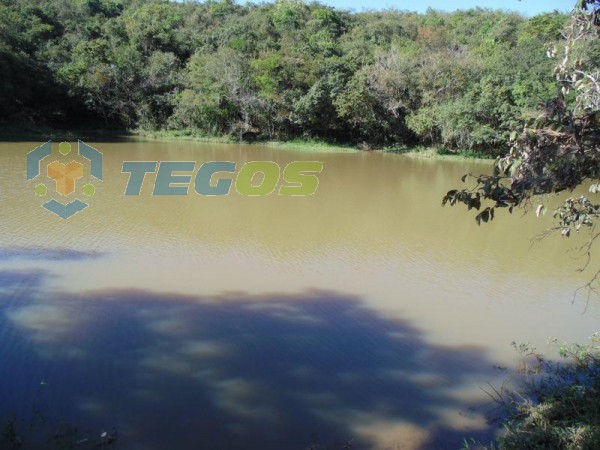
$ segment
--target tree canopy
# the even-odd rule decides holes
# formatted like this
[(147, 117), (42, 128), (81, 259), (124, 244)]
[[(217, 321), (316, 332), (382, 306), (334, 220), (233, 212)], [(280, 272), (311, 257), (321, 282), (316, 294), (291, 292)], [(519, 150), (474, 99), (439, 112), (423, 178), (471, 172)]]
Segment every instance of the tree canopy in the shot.
[(0, 0), (0, 121), (69, 127), (87, 125), (166, 130), (187, 130), (208, 135), (231, 135), (249, 139), (315, 138), (370, 147), (420, 144), (497, 154), (507, 152), (510, 133), (521, 121), (539, 116), (540, 106), (553, 99), (556, 84), (551, 62), (539, 49), (558, 44), (567, 16), (554, 12), (527, 19), (515, 13), (478, 9), (446, 13), (434, 10), (421, 14), (394, 10), (359, 12), (342, 11), (313, 1), (279, 0), (272, 3), (242, 5), (231, 0), (188, 2), (125, 0)]
[[(463, 182), (474, 179), (475, 187), (450, 190), (443, 199), (443, 204), (455, 205), (460, 203), (478, 211), (476, 219), (479, 223), (493, 220), (498, 210), (505, 209), (512, 213), (514, 207), (532, 207), (532, 198), (545, 194), (556, 194), (566, 191), (571, 192), (586, 181), (590, 183), (589, 190), (590, 195), (569, 196), (553, 214), (558, 223), (551, 230), (559, 232), (566, 238), (586, 227), (593, 232), (587, 250), (588, 257), (593, 243), (600, 235), (594, 232), (600, 213), (600, 205), (595, 199), (595, 194), (600, 192), (600, 0), (583, 0), (578, 3), (562, 33), (562, 38), (557, 44), (547, 47), (547, 57), (556, 63), (553, 72), (556, 83), (556, 95), (543, 103), (543, 111), (538, 117), (525, 120), (510, 134), (510, 149), (507, 154), (497, 159), (493, 175), (463, 176)], [(535, 210), (538, 216), (545, 214), (547, 209), (540, 201)], [(593, 281), (600, 276), (599, 270)]]

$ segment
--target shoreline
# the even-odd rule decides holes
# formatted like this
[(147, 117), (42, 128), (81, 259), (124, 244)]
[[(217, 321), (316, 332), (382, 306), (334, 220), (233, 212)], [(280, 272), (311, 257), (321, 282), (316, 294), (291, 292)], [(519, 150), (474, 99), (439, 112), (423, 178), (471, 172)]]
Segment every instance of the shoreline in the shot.
[(14, 142), (30, 140), (40, 140), (45, 141), (62, 139), (73, 140), (78, 139), (103, 142), (151, 141), (158, 142), (193, 142), (211, 144), (221, 144), (271, 147), (272, 149), (320, 153), (368, 153), (372, 152), (392, 154), (414, 158), (430, 159), (452, 161), (474, 161), (488, 163), (494, 162), (494, 157), (471, 151), (459, 152), (453, 152), (435, 147), (422, 145), (392, 147), (367, 150), (362, 149), (357, 146), (334, 144), (325, 141), (294, 139), (286, 141), (240, 141), (227, 136), (207, 136), (197, 135), (184, 131), (107, 130), (99, 129), (63, 130), (47, 127), (25, 127), (21, 129), (13, 127), (7, 127), (0, 126), (0, 142)]

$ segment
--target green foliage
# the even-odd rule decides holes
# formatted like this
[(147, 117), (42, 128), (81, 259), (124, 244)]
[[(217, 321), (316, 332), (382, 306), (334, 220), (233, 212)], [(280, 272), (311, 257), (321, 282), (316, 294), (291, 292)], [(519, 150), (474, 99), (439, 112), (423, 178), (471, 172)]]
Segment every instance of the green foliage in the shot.
[(304, 18), (305, 13), (307, 9), (303, 2), (295, 0), (278, 0), (275, 4), (271, 14), (271, 19), (276, 30), (280, 33), (284, 33), (287, 31), (291, 31), (299, 28)]
[(504, 425), (504, 431), (499, 438), (497, 444), (490, 447), (503, 450), (538, 449), (558, 450), (569, 449), (596, 449), (600, 447), (600, 336), (594, 335), (590, 344), (578, 344), (564, 343), (560, 345), (560, 354), (565, 361), (559, 362), (549, 362), (527, 345), (515, 346), (517, 350), (529, 359), (533, 358), (534, 364), (524, 368), (528, 380), (521, 393), (509, 392), (501, 402), (506, 408), (507, 415)]
[[(512, 143), (510, 151), (496, 161), (494, 175), (475, 177), (476, 185), (471, 188), (449, 191), (443, 200), (444, 204), (464, 203), (471, 210), (474, 198), (490, 204), (491, 211), (500, 207), (508, 208), (511, 213), (514, 207), (528, 208), (534, 197), (544, 194), (572, 191), (587, 180), (591, 182), (590, 193), (595, 194), (600, 191), (597, 181), (600, 177), (600, 61), (597, 54), (600, 47), (600, 0), (587, 0), (573, 10), (572, 17), (565, 27), (563, 40), (547, 49), (547, 57), (557, 60), (553, 72), (559, 88), (554, 96), (545, 101), (544, 111), (536, 117), (524, 117), (519, 121), (506, 121), (511, 115), (508, 99), (518, 94), (521, 98), (514, 106), (527, 104), (522, 88), (529, 85), (542, 95), (545, 89), (521, 80), (517, 86), (507, 89), (507, 84), (492, 82), (492, 86), (485, 86), (477, 97), (472, 99), (473, 111), (485, 112), (487, 117), (497, 120), (496, 129), (510, 131), (504, 139)], [(567, 198), (552, 216), (559, 222), (553, 230), (566, 237), (583, 229), (593, 230), (600, 215), (600, 205), (585, 196)], [(557, 27), (560, 22), (556, 16), (548, 16), (532, 24), (531, 20), (524, 29), (534, 25), (536, 30), (549, 21)], [(536, 216), (541, 216), (547, 210), (542, 203), (536, 210)], [(473, 127), (467, 135), (473, 139), (478, 134)], [(600, 271), (586, 287), (600, 280)], [(479, 224), (485, 217), (480, 214), (475, 217)], [(590, 240), (587, 255), (595, 239), (597, 235)], [(499, 71), (500, 79), (507, 76)], [(468, 123), (463, 125), (463, 130), (468, 128)], [(489, 81), (486, 77), (480, 83)], [(462, 114), (462, 120), (469, 116)]]
[(157, 50), (164, 51), (176, 51), (180, 48), (178, 29), (183, 23), (183, 17), (176, 5), (162, 2), (147, 2), (126, 11), (123, 17), (124, 26), (130, 43), (132, 44), (146, 56)]
[(312, 138), (368, 147), (423, 144), (463, 151), (494, 154), (506, 149), (506, 138), (513, 124), (522, 117), (540, 115), (539, 105), (556, 90), (550, 63), (541, 50), (559, 38), (557, 32), (566, 16), (554, 13), (526, 19), (516, 14), (482, 9), (445, 13), (432, 10), (422, 15), (391, 10), (354, 13), (300, 0), (279, 0), (274, 3), (242, 5), (231, 0), (211, 0), (203, 3), (129, 0), (83, 0), (75, 2), (60, 0), (1, 0), (0, 5), (0, 102), (0, 121), (21, 123), (24, 119), (39, 125), (96, 124), (153, 130), (192, 129), (203, 135), (228, 135), (249, 139), (279, 139)]
[(557, 12), (550, 13), (541, 14), (530, 19), (522, 24), (522, 29), (520, 39), (533, 39), (551, 41), (560, 39), (562, 30), (566, 24), (566, 18), (564, 15)]

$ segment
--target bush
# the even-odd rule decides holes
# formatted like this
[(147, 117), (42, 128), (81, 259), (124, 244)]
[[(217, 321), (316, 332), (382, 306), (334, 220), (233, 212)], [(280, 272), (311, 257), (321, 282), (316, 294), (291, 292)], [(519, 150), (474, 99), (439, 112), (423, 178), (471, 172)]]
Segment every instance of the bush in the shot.
[(506, 415), (504, 421), (503, 432), (495, 444), (482, 448), (510, 450), (535, 449), (545, 450), (596, 449), (600, 448), (600, 332), (591, 337), (592, 342), (588, 345), (574, 344), (561, 344), (560, 354), (564, 360), (559, 362), (549, 362), (526, 346), (518, 346), (519, 351), (534, 356), (536, 363), (525, 370), (528, 380), (523, 392), (510, 392), (503, 399), (497, 398), (505, 407)]

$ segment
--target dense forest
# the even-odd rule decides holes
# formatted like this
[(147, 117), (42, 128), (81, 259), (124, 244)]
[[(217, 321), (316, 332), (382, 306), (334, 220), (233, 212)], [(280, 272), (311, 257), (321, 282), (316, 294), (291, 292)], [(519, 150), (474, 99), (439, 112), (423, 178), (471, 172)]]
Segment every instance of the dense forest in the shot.
[(394, 10), (353, 12), (295, 0), (282, 0), (266, 4), (240, 4), (230, 1), (183, 2), (128, 0), (0, 0), (0, 121), (4, 126), (34, 124), (63, 128), (89, 127), (117, 129), (178, 130), (209, 136), (230, 135), (248, 140), (265, 139), (315, 139), (371, 147), (423, 144), (452, 149), (504, 153), (509, 133), (524, 119), (535, 116), (557, 94), (552, 62), (545, 52), (558, 39), (568, 16), (555, 12), (527, 18), (516, 13), (478, 9), (448, 13), (430, 10), (425, 15)]

